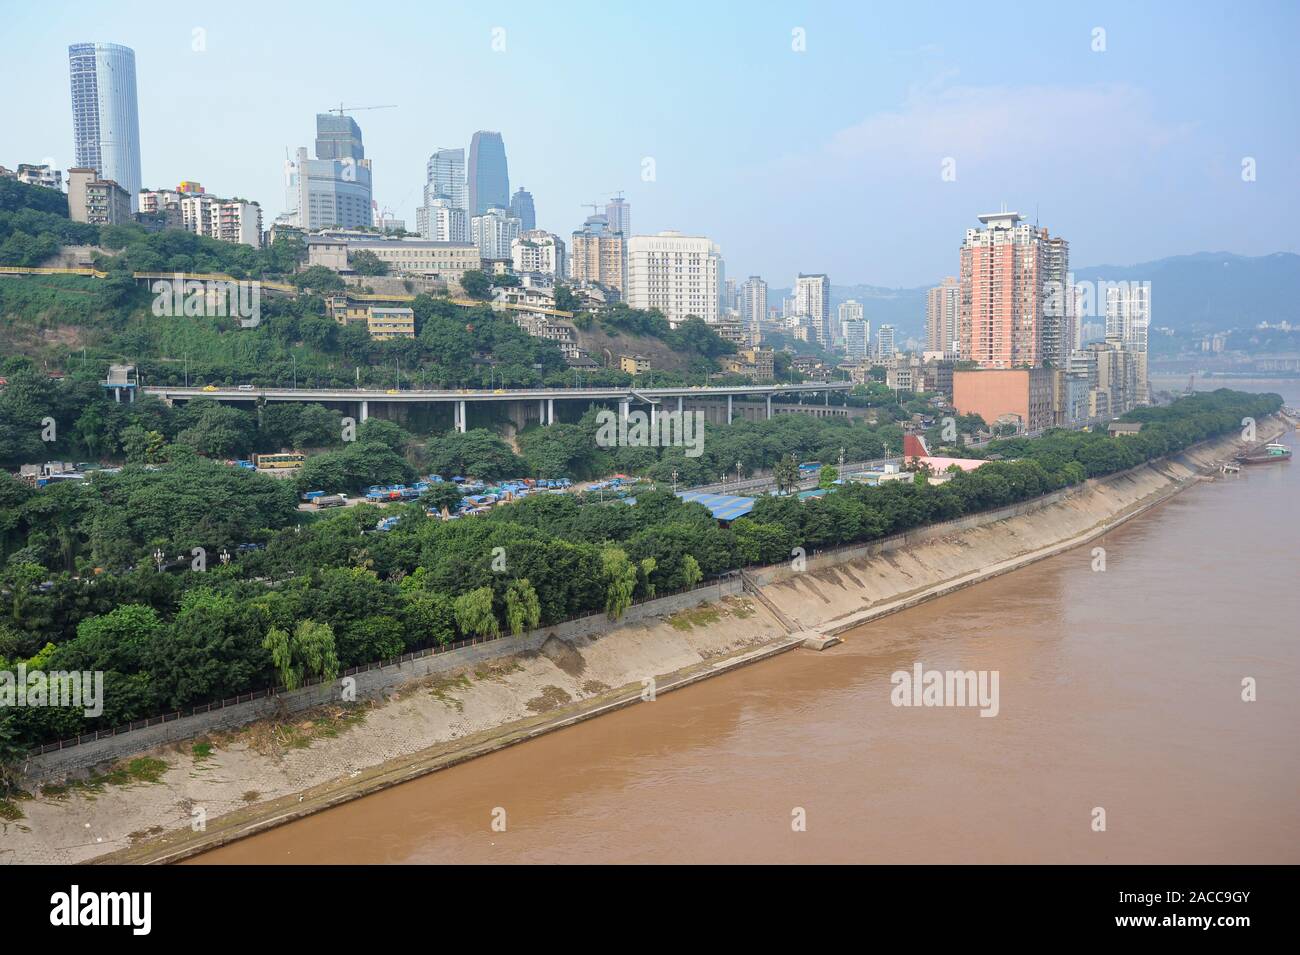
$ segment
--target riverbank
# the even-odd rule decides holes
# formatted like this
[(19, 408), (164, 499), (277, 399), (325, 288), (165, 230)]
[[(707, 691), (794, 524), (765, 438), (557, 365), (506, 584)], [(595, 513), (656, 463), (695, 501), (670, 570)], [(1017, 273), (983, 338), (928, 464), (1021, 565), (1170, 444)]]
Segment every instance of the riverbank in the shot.
[[(0, 856), (7, 861), (84, 861), (109, 852), (103, 861), (172, 861), (640, 700), (645, 678), (654, 677), (658, 694), (797, 646), (759, 601), (737, 597), (593, 636), (565, 641), (548, 639), (538, 651), (486, 662), (457, 675), (445, 674), (396, 692), (386, 702), (350, 710), (338, 709), (294, 721), (265, 723), (194, 744), (165, 747), (149, 757), (162, 761), (89, 786), (51, 792), (19, 804), (27, 818), (7, 823)], [(1175, 458), (1079, 487), (1001, 520), (984, 516), (914, 533), (903, 540), (812, 558), (803, 574), (773, 567), (759, 574), (765, 596), (801, 625), (840, 631), (1088, 541), (1197, 482), (1201, 470), (1228, 456), (1237, 442), (1223, 438)], [(1262, 425), (1261, 439), (1287, 429), (1280, 422)], [(201, 816), (207, 823), (198, 833), (192, 827)]]

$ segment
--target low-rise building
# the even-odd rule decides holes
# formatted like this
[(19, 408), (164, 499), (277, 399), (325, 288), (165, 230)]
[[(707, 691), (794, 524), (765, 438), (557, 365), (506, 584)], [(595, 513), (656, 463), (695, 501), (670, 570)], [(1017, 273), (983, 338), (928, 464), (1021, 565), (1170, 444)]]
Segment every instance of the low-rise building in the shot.
[(74, 221), (97, 225), (117, 225), (133, 222), (131, 197), (117, 182), (98, 178), (96, 170), (86, 167), (79, 167), (68, 170), (68, 186), (69, 216)]
[(751, 349), (740, 350), (735, 355), (723, 357), (724, 368), (730, 373), (746, 375), (756, 380), (771, 380), (775, 377), (774, 370), (774, 351), (770, 349)]
[(259, 247), (262, 240), (262, 211), (258, 203), (236, 198), (227, 199), (206, 193), (198, 182), (182, 181), (175, 190), (142, 190), (139, 196), (137, 220), (148, 227), (159, 229), (176, 228), (217, 240)]
[(410, 307), (372, 307), (368, 309), (367, 322), (367, 329), (372, 339), (383, 341), (402, 338), (413, 339), (415, 335), (414, 312)]
[(818, 382), (826, 382), (831, 380), (833, 369), (818, 357), (804, 355), (793, 358), (791, 362), (792, 369), (799, 374)]
[(1053, 399), (1053, 371), (1046, 368), (1017, 368), (1013, 369), (984, 369), (955, 371), (953, 375), (953, 405), (960, 414), (978, 414), (990, 426), (1014, 423), (1019, 431), (1036, 432), (1054, 426)]
[(341, 273), (351, 273), (350, 257), (360, 251), (368, 251), (387, 264), (393, 274), (426, 276), (440, 278), (449, 283), (458, 283), (466, 271), (482, 269), (482, 261), (477, 246), (469, 243), (440, 242), (431, 240), (387, 237), (347, 231), (333, 231), (310, 234), (306, 239), (309, 266), (319, 265)]
[(61, 192), (63, 188), (63, 176), (61, 171), (53, 168), (47, 164), (30, 164), (22, 163), (17, 166), (16, 175), (18, 181), (27, 184), (56, 190)]
[(620, 369), (625, 373), (632, 375), (639, 375), (644, 374), (650, 371), (651, 365), (649, 359), (643, 356), (637, 355), (620, 355)]

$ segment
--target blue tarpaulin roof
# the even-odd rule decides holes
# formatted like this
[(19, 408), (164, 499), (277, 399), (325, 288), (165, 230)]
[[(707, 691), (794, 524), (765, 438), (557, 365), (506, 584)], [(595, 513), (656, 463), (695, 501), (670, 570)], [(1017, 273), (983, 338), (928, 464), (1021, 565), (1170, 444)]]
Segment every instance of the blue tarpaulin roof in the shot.
[(730, 521), (746, 515), (753, 509), (755, 498), (710, 493), (682, 491), (676, 495), (683, 500), (701, 503), (711, 511), (713, 517), (718, 520)]

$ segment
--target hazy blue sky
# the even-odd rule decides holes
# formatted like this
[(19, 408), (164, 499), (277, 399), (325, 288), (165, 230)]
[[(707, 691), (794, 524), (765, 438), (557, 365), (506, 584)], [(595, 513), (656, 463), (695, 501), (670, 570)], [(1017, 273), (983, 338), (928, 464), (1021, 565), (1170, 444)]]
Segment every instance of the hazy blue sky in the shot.
[[(1300, 138), (1297, 3), (981, 3), (941, 4), (632, 2), (466, 3), (177, 3), (23, 4), (6, 0), (0, 44), (0, 165), (52, 158), (62, 169), (71, 164), (72, 139), (66, 46), (79, 41), (117, 41), (137, 51), (144, 183), (160, 187), (195, 178), (211, 191), (261, 201), (268, 223), (283, 207), (282, 166), (285, 148), (313, 143), (314, 114), (332, 105), (398, 104), (399, 108), (358, 113), (379, 199), (413, 224), (427, 157), (435, 146), (466, 146), (476, 128), (503, 132), (513, 188), (522, 184), (535, 195), (539, 226), (567, 236), (587, 213), (580, 205), (625, 190), (637, 233), (674, 228), (719, 242), (730, 278), (759, 272), (773, 285), (788, 285), (795, 272), (828, 272), (835, 284), (919, 285), (954, 272), (964, 229), (1004, 202), (1071, 240), (1074, 265), (1125, 264), (1205, 249), (1257, 254), (1297, 250)], [(1242, 157), (1257, 161), (1257, 182), (1242, 182)], [(955, 160), (956, 182), (940, 178), (947, 157)], [(806, 51), (791, 49), (794, 29), (805, 30)], [(1105, 29), (1105, 52), (1092, 51), (1096, 27)], [(643, 181), (644, 158), (653, 157), (655, 181)], [(493, 51), (495, 27), (504, 28), (505, 50)], [(195, 29), (205, 30), (206, 50), (194, 50)]]

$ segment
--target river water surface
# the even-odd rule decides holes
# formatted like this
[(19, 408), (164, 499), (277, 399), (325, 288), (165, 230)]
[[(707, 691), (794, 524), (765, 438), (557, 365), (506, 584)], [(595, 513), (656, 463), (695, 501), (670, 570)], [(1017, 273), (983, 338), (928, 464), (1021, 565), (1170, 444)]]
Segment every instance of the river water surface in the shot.
[[(1245, 469), (1241, 475), (1194, 487), (1090, 545), (859, 628), (824, 654), (799, 650), (318, 814), (198, 857), (209, 863), (732, 862), (1074, 862), (1221, 863), (1300, 862), (1300, 462)], [(985, 719), (976, 709), (894, 707), (890, 675), (918, 663), (928, 668), (999, 671), (999, 714)], [(1295, 382), (1268, 386), (1300, 405)], [(1256, 680), (1257, 702), (1242, 702), (1242, 681)], [(1096, 545), (1105, 547), (1106, 569), (1093, 570)], [(1096, 808), (1105, 810), (1105, 831), (1093, 831)], [(504, 810), (505, 832), (492, 828), (495, 810)]]

